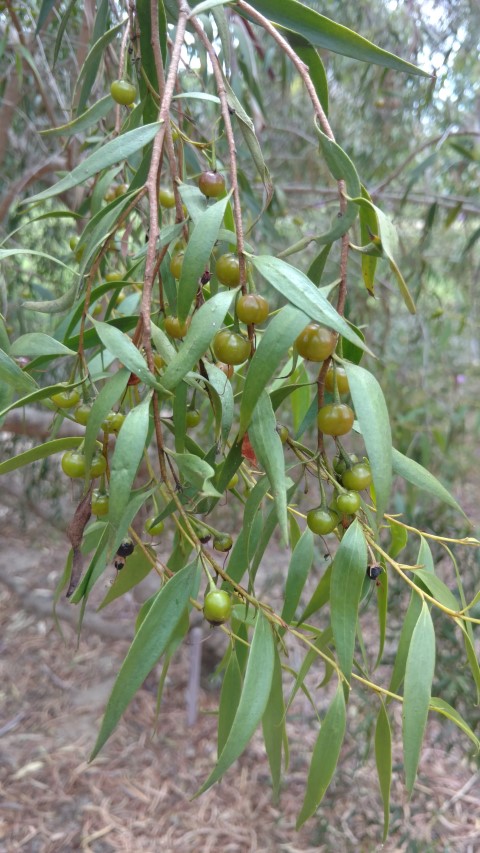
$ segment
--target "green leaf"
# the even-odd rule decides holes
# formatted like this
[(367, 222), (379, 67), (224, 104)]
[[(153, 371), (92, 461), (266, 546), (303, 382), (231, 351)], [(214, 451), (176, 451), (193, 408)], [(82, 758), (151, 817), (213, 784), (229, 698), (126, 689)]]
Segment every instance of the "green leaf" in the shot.
[(232, 386), (223, 372), (214, 364), (206, 363), (204, 365), (208, 375), (208, 384), (211, 390), (210, 396), (215, 416), (216, 424), (216, 435), (217, 439), (221, 439), (222, 446), (224, 446), (228, 438), (233, 423), (234, 403)]
[(83, 161), (54, 185), (32, 197), (23, 200), (21, 204), (31, 203), (41, 201), (64, 192), (86, 181), (100, 171), (117, 162), (125, 160), (132, 154), (144, 147), (155, 137), (161, 127), (161, 123), (156, 122), (132, 130), (108, 142)]
[(382, 518), (389, 501), (392, 483), (392, 449), (390, 425), (387, 408), (382, 390), (376, 378), (368, 371), (358, 365), (346, 363), (344, 365), (347, 375), (356, 416), (363, 436), (371, 468), (375, 492), (378, 521)]
[(429, 593), (441, 604), (456, 612), (460, 610), (460, 605), (454, 594), (450, 590), (443, 581), (441, 581), (436, 575), (425, 570), (419, 569), (414, 572), (414, 581), (420, 580)]
[[(333, 633), (330, 625), (313, 640), (314, 649), (310, 647), (306, 654), (301, 666), (297, 674), (287, 705), (286, 711), (288, 712), (299, 689), (304, 687), (304, 682), (307, 674), (313, 663), (322, 661), (318, 653), (314, 650), (325, 651), (332, 640)], [(314, 707), (313, 702), (311, 707)], [(322, 662), (326, 664), (323, 660)]]
[(309, 318), (306, 314), (287, 304), (270, 321), (260, 341), (249, 366), (241, 401), (239, 420), (239, 438), (242, 438), (247, 429), (259, 397), (281, 362), (282, 358), (303, 328), (308, 324)]
[(466, 734), (474, 744), (478, 752), (480, 749), (480, 741), (478, 738), (459, 713), (448, 703), (442, 699), (437, 697), (431, 697), (430, 702), (430, 709), (442, 714), (455, 724), (458, 728)]
[(29, 333), (21, 336), (14, 341), (11, 347), (10, 351), (13, 356), (24, 356), (33, 357), (49, 355), (54, 356), (77, 356), (76, 352), (70, 349), (63, 344), (46, 334), (38, 332), (36, 333)]
[(245, 110), (241, 102), (237, 97), (226, 79), (224, 77), (224, 83), (226, 91), (226, 96), (229, 108), (237, 121), (239, 122), (241, 131), (252, 158), (254, 164), (265, 188), (265, 199), (261, 210), (257, 218), (258, 220), (270, 203), (273, 195), (273, 185), (269, 171), (264, 159), (263, 153), (255, 131), (255, 127), (252, 120)]
[[(361, 206), (360, 207), (360, 229), (362, 245), (366, 245), (371, 241), (372, 235), (378, 234), (378, 221), (374, 210), (369, 206)], [(367, 291), (373, 296), (374, 294), (374, 284), (376, 267), (378, 258), (374, 255), (366, 254), (362, 254), (361, 258), (362, 274)], [(367, 199), (371, 202), (370, 196), (364, 186), (361, 186), (361, 193), (362, 197)]]
[(394, 519), (389, 519), (389, 525), (391, 537), (391, 542), (388, 553), (394, 560), (396, 558), (406, 545), (408, 541), (408, 532), (405, 527), (397, 523)]
[(398, 71), (428, 77), (432, 75), (401, 59), (381, 48), (344, 26), (333, 21), (329, 18), (321, 15), (297, 0), (283, 0), (279, 4), (278, 0), (256, 0), (255, 9), (272, 21), (287, 29), (300, 34), (312, 45), (344, 55), (357, 60), (380, 65)]
[(99, 121), (107, 115), (114, 105), (113, 100), (109, 94), (101, 99), (80, 116), (64, 125), (40, 131), (40, 136), (46, 137), (67, 136), (67, 137), (78, 134), (94, 125), (98, 125)]
[(371, 354), (368, 348), (361, 339), (338, 313), (308, 277), (302, 272), (281, 259), (266, 255), (251, 257), (252, 264), (277, 291), (290, 303), (305, 313), (310, 319), (332, 328), (361, 349)]
[(431, 688), (435, 664), (435, 633), (430, 613), (427, 604), (423, 602), (421, 612), (414, 629), (406, 662), (403, 709), (403, 745), (406, 785), (408, 792), (412, 793), (418, 766), (423, 738), (426, 725), (431, 695)]
[(203, 0), (199, 4), (194, 6), (194, 8), (190, 14), (189, 17), (197, 16), (217, 6), (229, 5), (236, 0)]
[(230, 196), (228, 195), (206, 209), (198, 219), (192, 232), (186, 248), (178, 287), (177, 306), (177, 314), (180, 321), (184, 322), (188, 315), (198, 289), (199, 279), (208, 266), (211, 253), (216, 242)]
[(393, 447), (392, 449), (392, 456), (393, 472), (406, 480), (418, 488), (423, 490), (465, 515), (465, 514), (455, 499), (448, 491), (433, 475), (417, 462), (405, 456)]
[[(27, 301), (21, 304), (24, 309), (31, 310), (41, 313), (51, 314), (60, 313), (69, 309), (73, 304), (75, 300), (78, 286), (74, 285), (63, 295), (55, 299), (40, 301)], [(38, 255), (42, 253), (34, 253)]]
[(480, 704), (480, 667), (478, 662), (476, 650), (472, 638), (471, 633), (465, 625), (461, 618), (455, 620), (462, 632), (462, 636), (464, 643), (468, 662), (476, 688), (476, 705)]
[(96, 440), (102, 424), (106, 416), (115, 404), (122, 396), (126, 388), (130, 373), (126, 368), (122, 368), (107, 380), (93, 403), (90, 413), (86, 428), (84, 450), (86, 461), (86, 467), (89, 469), (96, 446)]
[(367, 567), (367, 547), (362, 528), (359, 522), (355, 520), (346, 531), (340, 543), (334, 558), (332, 568), (330, 598), (331, 614), (331, 621), (339, 665), (347, 680), (350, 680), (352, 668), (357, 620), (357, 614)]
[(34, 379), (27, 373), (22, 370), (19, 366), (7, 353), (0, 349), (0, 379), (16, 390), (21, 392), (28, 391), (30, 392), (37, 387)]
[(365, 247), (355, 247), (361, 252), (374, 255), (383, 254), (388, 260), (391, 268), (397, 280), (401, 294), (408, 309), (412, 315), (416, 313), (415, 304), (406, 283), (395, 259), (399, 252), (399, 240), (395, 227), (385, 214), (368, 199), (365, 192), (362, 197), (353, 198), (349, 199), (369, 211), (369, 222), (371, 227), (375, 216), (377, 228), (370, 235), (370, 244)]
[(110, 696), (97, 740), (89, 760), (92, 761), (102, 748), (112, 733), (129, 703), (147, 676), (166, 649), (188, 603), (197, 580), (199, 570), (198, 561), (196, 560), (171, 578), (157, 594), (131, 645), (119, 672)]
[(43, 26), (47, 19), (50, 12), (54, 7), (57, 1), (58, 0), (42, 0), (42, 2), (37, 21), (36, 27), (35, 34), (38, 35)]
[(121, 361), (124, 366), (134, 373), (146, 384), (151, 387), (162, 389), (162, 387), (156, 380), (154, 376), (149, 370), (144, 358), (138, 349), (133, 343), (130, 337), (119, 330), (109, 323), (93, 320), (94, 327), (102, 343), (109, 352)]
[(383, 842), (385, 842), (388, 834), (390, 811), (390, 792), (392, 773), (392, 759), (391, 730), (388, 715), (383, 700), (381, 702), (375, 730), (375, 752), (377, 771), (380, 789), (384, 810), (384, 821)]
[(61, 18), (58, 28), (55, 41), (53, 60), (53, 65), (55, 67), (58, 56), (63, 38), (63, 36), (67, 26), (69, 18), (76, 4), (76, 0), (70, 0)]
[(316, 129), (319, 136), (321, 149), (327, 166), (334, 178), (338, 181), (344, 180), (348, 198), (346, 210), (335, 218), (329, 231), (315, 238), (317, 243), (328, 245), (345, 234), (353, 224), (358, 214), (358, 210), (355, 204), (351, 201), (351, 197), (359, 195), (361, 191), (361, 185), (354, 165), (348, 156), (339, 145), (324, 134), (316, 123)]
[(285, 589), (284, 602), (281, 617), (284, 621), (290, 624), (294, 616), (307, 578), (313, 562), (314, 553), (313, 540), (313, 535), (309, 528), (307, 527), (298, 541), (292, 553), (289, 565)]
[(110, 475), (109, 488), (110, 494), (108, 520), (114, 528), (118, 528), (121, 519), (130, 500), (130, 493), (139, 465), (143, 457), (149, 426), (151, 394), (148, 394), (141, 403), (128, 413), (118, 435), (112, 459), (110, 465)]
[[(106, 31), (108, 11), (108, 3), (101, 0), (97, 5), (97, 13), (92, 38), (93, 44), (80, 70), (75, 86), (73, 102), (77, 102), (77, 112), (82, 113), (92, 90), (105, 49), (121, 29), (125, 27), (126, 19), (121, 21), (109, 30)], [(77, 101), (77, 91), (82, 81), (82, 87)]]
[(47, 442), (6, 460), (0, 464), (0, 475), (6, 474), (24, 466), (57, 453), (78, 448), (84, 439), (80, 436), (57, 439)]
[(304, 622), (314, 613), (321, 609), (330, 599), (331, 578), (332, 570), (332, 563), (326, 569), (319, 581), (319, 582), (311, 598), (299, 620), (299, 624)]
[(334, 774), (345, 734), (346, 718), (345, 700), (342, 686), (340, 682), (334, 697), (323, 720), (317, 740), (315, 744), (308, 776), (305, 798), (296, 825), (297, 830), (314, 814), (321, 802)]
[(276, 421), (270, 398), (264, 390), (260, 396), (253, 413), (249, 431), (249, 437), (256, 456), (269, 478), (277, 512), (277, 518), (284, 540), (288, 543), (287, 503), (286, 490), (285, 465), (283, 447), (280, 437), (276, 429)]
[(412, 635), (422, 609), (422, 600), (420, 595), (412, 591), (408, 608), (403, 623), (398, 644), (396, 657), (390, 683), (388, 688), (392, 693), (397, 693), (404, 678), (407, 658), (409, 651)]
[(161, 378), (162, 388), (173, 391), (179, 383), (205, 353), (215, 334), (221, 328), (223, 321), (232, 301), (233, 295), (230, 291), (217, 293), (194, 314), (186, 336), (177, 354), (171, 360)]
[(285, 706), (283, 693), (282, 670), (278, 651), (275, 647), (274, 654), (274, 668), (270, 694), (266, 708), (262, 718), (263, 735), (272, 778), (273, 800), (275, 804), (278, 800), (280, 790), (281, 774), (282, 752), (283, 743), (286, 737), (285, 724)]
[(108, 591), (97, 609), (100, 610), (116, 599), (124, 595), (131, 589), (141, 582), (152, 570), (152, 564), (143, 550), (137, 547), (128, 559), (124, 568), (118, 574), (116, 579)]
[(230, 652), (230, 657), (223, 680), (219, 703), (218, 720), (217, 751), (220, 755), (226, 743), (233, 723), (240, 699), (242, 688), (242, 675), (234, 647)]
[(316, 49), (305, 39), (296, 33), (287, 32), (286, 35), (289, 42), (297, 54), (307, 67), (318, 97), (326, 116), (328, 116), (329, 106), (328, 83), (324, 65)]
[(215, 469), (208, 463), (204, 460), (193, 454), (187, 453), (171, 453), (174, 457), (179, 470), (184, 478), (198, 491), (207, 496), (220, 497), (221, 495), (213, 485), (211, 481), (215, 475)]
[(270, 694), (274, 670), (275, 650), (271, 626), (261, 611), (257, 611), (257, 621), (253, 636), (245, 674), (243, 688), (235, 716), (228, 737), (214, 769), (195, 796), (204, 792), (216, 782), (242, 753), (262, 718), (266, 708)]

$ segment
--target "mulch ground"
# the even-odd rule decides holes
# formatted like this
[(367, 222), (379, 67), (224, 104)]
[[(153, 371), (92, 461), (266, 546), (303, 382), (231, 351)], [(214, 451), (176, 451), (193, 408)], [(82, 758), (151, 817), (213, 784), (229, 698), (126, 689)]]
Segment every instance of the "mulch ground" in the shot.
[[(158, 722), (155, 726), (156, 681), (150, 676), (129, 707), (119, 727), (94, 764), (87, 761), (115, 675), (128, 647), (128, 639), (113, 639), (86, 629), (77, 648), (74, 628), (64, 623), (64, 640), (57, 633), (49, 616), (23, 604), (21, 595), (0, 582), (0, 615), (2, 660), (0, 738), (0, 851), (27, 853), (145, 851), (264, 853), (395, 851), (447, 851), (468, 853), (480, 850), (480, 778), (469, 744), (454, 728), (431, 718), (414, 798), (408, 802), (403, 787), (401, 749), (396, 746), (392, 792), (391, 832), (387, 843), (381, 847), (382, 815), (372, 751), (369, 747), (373, 718), (366, 713), (373, 700), (367, 695), (354, 698), (349, 709), (348, 735), (342, 751), (339, 771), (316, 816), (297, 833), (294, 823), (303, 799), (309, 757), (318, 729), (308, 702), (301, 695), (288, 718), (291, 758), (278, 805), (273, 803), (268, 766), (259, 732), (244, 754), (218, 785), (197, 799), (191, 799), (215, 763), (217, 680), (207, 671), (202, 681), (197, 722), (189, 728), (186, 721), (185, 698), (189, 667), (189, 646), (181, 648), (169, 671)], [(27, 530), (17, 530), (15, 505), (0, 504), (0, 521), (3, 529), (0, 572), (20, 578), (37, 601), (46, 603), (62, 570), (67, 546), (59, 533), (31, 517)], [(130, 636), (134, 601), (128, 600), (101, 612), (106, 624), (125, 625), (125, 637)], [(400, 742), (401, 722), (398, 708), (395, 714), (395, 740)]]

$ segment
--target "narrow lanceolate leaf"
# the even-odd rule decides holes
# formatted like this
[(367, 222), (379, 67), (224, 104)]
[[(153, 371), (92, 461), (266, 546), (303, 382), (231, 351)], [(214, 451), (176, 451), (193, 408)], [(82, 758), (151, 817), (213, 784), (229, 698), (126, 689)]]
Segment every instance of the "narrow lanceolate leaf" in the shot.
[(205, 353), (215, 334), (222, 326), (224, 318), (232, 302), (233, 294), (225, 291), (216, 294), (197, 311), (194, 315), (186, 336), (178, 352), (170, 362), (162, 376), (162, 387), (170, 391), (174, 389)]
[(300, 828), (316, 811), (323, 798), (335, 771), (344, 737), (346, 724), (346, 712), (344, 695), (342, 685), (339, 683), (336, 693), (328, 709), (324, 719), (313, 751), (304, 802), (297, 820), (296, 829)]
[(217, 764), (209, 777), (197, 793), (196, 797), (214, 784), (243, 752), (264, 714), (270, 694), (274, 669), (274, 654), (275, 648), (271, 626), (263, 614), (259, 610), (246, 668), (243, 688), (234, 719), (226, 742), (218, 758)]
[(252, 414), (260, 395), (280, 364), (283, 357), (296, 338), (309, 321), (309, 317), (303, 312), (287, 304), (270, 321), (262, 337), (250, 364), (245, 383), (240, 407), (239, 438), (242, 438), (249, 425)]
[(119, 672), (110, 696), (97, 740), (89, 760), (95, 758), (112, 733), (129, 703), (149, 673), (166, 649), (193, 592), (198, 572), (198, 562), (195, 561), (172, 577), (156, 596), (132, 643)]
[(302, 35), (313, 45), (357, 60), (380, 65), (398, 71), (428, 77), (432, 75), (412, 64), (377, 46), (362, 36), (342, 25), (335, 22), (329, 18), (321, 15), (297, 0), (284, 0), (280, 3), (276, 0), (256, 0), (255, 9), (277, 24)]
[(250, 151), (251, 156), (260, 177), (265, 188), (266, 197), (260, 215), (268, 206), (271, 200), (273, 193), (273, 185), (268, 168), (265, 162), (259, 141), (256, 134), (254, 124), (251, 118), (245, 111), (241, 102), (236, 96), (233, 90), (225, 78), (224, 83), (226, 90), (226, 94), (228, 105), (238, 122), (245, 141)]
[(405, 456), (393, 447), (392, 452), (392, 460), (394, 473), (402, 477), (415, 486), (425, 491), (465, 515), (461, 507), (449, 492), (433, 475), (417, 462)]
[(356, 519), (346, 531), (335, 555), (332, 567), (330, 594), (331, 620), (338, 661), (341, 669), (348, 682), (351, 675), (353, 660), (358, 609), (367, 567), (367, 547), (361, 525)]
[(108, 351), (122, 362), (130, 371), (134, 373), (146, 384), (151, 387), (162, 388), (148, 368), (144, 358), (129, 336), (125, 334), (118, 329), (108, 323), (93, 320), (93, 322), (98, 335), (103, 344)]
[(284, 540), (288, 543), (287, 502), (284, 453), (280, 437), (276, 428), (276, 420), (269, 396), (265, 390), (260, 395), (256, 408), (253, 413), (249, 431), (249, 437), (256, 456), (269, 478), (277, 512), (277, 518)]
[(474, 744), (477, 750), (477, 752), (480, 751), (480, 741), (470, 727), (459, 713), (448, 703), (442, 699), (437, 697), (431, 697), (430, 704), (430, 709), (435, 711), (443, 715), (453, 722), (457, 727), (467, 735)]
[[(373, 235), (378, 234), (378, 224), (376, 215), (374, 210), (370, 207), (361, 205), (360, 210), (360, 229), (362, 244), (367, 246)], [(362, 276), (367, 290), (373, 297), (374, 293), (374, 288), (375, 274), (378, 257), (374, 254), (362, 254), (361, 258)], [(366, 189), (362, 185), (361, 190), (361, 196), (371, 201), (371, 199)]]
[(19, 468), (57, 453), (78, 448), (84, 439), (80, 436), (56, 439), (45, 443), (6, 460), (0, 464), (0, 475), (6, 474)]
[(381, 705), (376, 725), (375, 734), (375, 752), (377, 771), (380, 789), (384, 810), (384, 822), (383, 841), (385, 842), (388, 834), (390, 810), (390, 794), (392, 771), (392, 761), (391, 730), (388, 715), (383, 701), (381, 701)]
[(308, 277), (302, 272), (281, 259), (266, 255), (251, 257), (252, 264), (277, 291), (292, 305), (304, 312), (308, 317), (333, 329), (364, 351), (371, 352), (361, 339), (351, 328)]
[(270, 694), (265, 712), (262, 719), (263, 735), (272, 778), (272, 785), (274, 802), (278, 800), (281, 778), (282, 748), (286, 734), (285, 729), (285, 707), (283, 691), (281, 663), (277, 648), (275, 649), (274, 669)]
[(5, 407), (0, 409), (0, 418), (4, 417), (10, 410), (23, 407), (37, 401), (48, 399), (53, 395), (61, 391), (70, 390), (77, 388), (82, 384), (83, 380), (79, 382), (69, 383), (59, 383), (39, 389), (23, 397), (12, 402), (10, 401)]
[(29, 333), (21, 336), (14, 341), (10, 349), (11, 356), (21, 356), (34, 357), (47, 355), (62, 356), (69, 356), (76, 355), (76, 353), (57, 340), (46, 334), (37, 332), (39, 333)]
[(177, 314), (180, 321), (184, 322), (188, 315), (196, 294), (200, 277), (208, 266), (211, 253), (217, 239), (229, 199), (228, 195), (211, 206), (198, 218), (186, 248), (178, 287), (177, 306)]
[(285, 589), (284, 604), (281, 617), (285, 622), (290, 623), (294, 616), (309, 572), (313, 562), (314, 551), (313, 542), (313, 535), (309, 528), (307, 527), (298, 541), (292, 553), (288, 571)]
[(88, 157), (69, 173), (51, 187), (32, 197), (25, 199), (22, 204), (41, 201), (64, 192), (86, 181), (102, 170), (118, 162), (126, 159), (133, 153), (141, 149), (153, 139), (161, 127), (160, 123), (156, 122), (132, 130), (108, 142)]
[(414, 786), (427, 719), (431, 695), (431, 687), (434, 673), (435, 661), (435, 633), (428, 605), (424, 602), (412, 636), (406, 664), (405, 677), (403, 711), (403, 741), (404, 763), (407, 791), (411, 794)]
[(75, 300), (77, 292), (77, 285), (73, 285), (65, 294), (55, 299), (53, 299), (38, 301), (31, 301), (29, 300), (22, 303), (22, 307), (28, 310), (32, 310), (41, 313), (51, 314), (60, 313), (71, 308)]
[(109, 488), (110, 493), (108, 518), (113, 528), (117, 527), (128, 504), (130, 497), (130, 492), (141, 460), (143, 456), (149, 425), (150, 393), (141, 403), (129, 412), (119, 432), (111, 464)]
[(419, 594), (412, 592), (408, 608), (404, 620), (398, 643), (397, 651), (393, 671), (388, 689), (393, 693), (397, 693), (404, 679), (406, 663), (409, 651), (412, 635), (422, 609), (422, 600)]
[[(326, 164), (334, 178), (345, 183), (347, 196), (351, 198), (360, 194), (361, 190), (361, 185), (354, 165), (346, 153), (339, 145), (324, 134), (316, 124), (316, 129), (320, 139), (320, 146)], [(316, 238), (316, 243), (327, 245), (343, 236), (353, 224), (358, 214), (358, 209), (352, 201), (348, 200), (346, 209), (340, 216), (336, 216), (329, 231)]]
[(122, 368), (115, 373), (112, 377), (107, 380), (93, 403), (86, 428), (84, 451), (86, 459), (86, 468), (90, 466), (93, 455), (96, 448), (96, 440), (102, 424), (108, 413), (120, 399), (124, 393), (126, 388), (130, 373), (126, 368)]
[(232, 649), (223, 680), (220, 698), (218, 716), (217, 751), (220, 756), (227, 741), (236, 713), (242, 690), (242, 675), (235, 649)]
[(7, 353), (0, 349), (0, 380), (19, 392), (31, 392), (37, 387), (34, 379), (27, 373), (22, 370), (19, 366)]
[(389, 501), (392, 483), (392, 446), (390, 425), (387, 408), (382, 390), (377, 380), (370, 372), (358, 365), (344, 363), (348, 379), (355, 412), (365, 444), (371, 468), (375, 492), (378, 520), (382, 518)]
[(45, 137), (66, 136), (76, 135), (89, 128), (93, 125), (97, 125), (99, 121), (107, 115), (114, 105), (113, 100), (109, 94), (97, 102), (79, 117), (64, 125), (40, 131), (40, 135)]

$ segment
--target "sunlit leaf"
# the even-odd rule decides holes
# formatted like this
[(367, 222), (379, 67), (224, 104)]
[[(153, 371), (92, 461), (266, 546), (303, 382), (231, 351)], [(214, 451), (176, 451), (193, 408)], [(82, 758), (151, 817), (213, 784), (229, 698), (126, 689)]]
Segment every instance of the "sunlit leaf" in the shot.
[(435, 633), (429, 609), (424, 602), (412, 635), (406, 663), (403, 710), (403, 744), (406, 785), (408, 792), (412, 793), (420, 757), (420, 753), (427, 720), (435, 662)]

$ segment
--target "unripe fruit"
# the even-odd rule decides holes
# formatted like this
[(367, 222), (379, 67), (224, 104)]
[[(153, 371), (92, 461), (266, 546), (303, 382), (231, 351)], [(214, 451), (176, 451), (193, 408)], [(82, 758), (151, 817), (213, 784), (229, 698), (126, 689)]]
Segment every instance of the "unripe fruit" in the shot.
[(323, 406), (318, 412), (317, 421), (320, 431), (327, 435), (336, 436), (344, 435), (350, 431), (353, 425), (354, 419), (354, 414), (351, 408), (345, 404), (338, 404), (334, 403)]
[[(339, 394), (347, 394), (349, 391), (349, 384), (347, 375), (345, 369), (337, 365), (336, 370), (337, 387)], [(332, 364), (330, 364), (325, 377), (325, 388), (332, 393), (334, 392), (334, 370)]]
[(230, 490), (234, 489), (238, 483), (239, 479), (239, 474), (235, 473), (230, 480), (227, 485), (227, 489)]
[(256, 293), (240, 294), (235, 307), (237, 316), (240, 321), (250, 325), (252, 323), (257, 324), (262, 323), (267, 319), (269, 312), (269, 302), (262, 296)]
[(225, 180), (223, 176), (215, 171), (209, 170), (202, 173), (199, 178), (198, 187), (205, 196), (211, 198), (218, 198), (224, 195), (225, 191)]
[(246, 361), (250, 354), (251, 350), (251, 345), (249, 340), (241, 335), (228, 329), (224, 329), (216, 333), (212, 346), (215, 356), (220, 361), (232, 365), (239, 365)]
[(308, 324), (296, 338), (295, 345), (298, 353), (304, 358), (311, 361), (318, 362), (324, 361), (327, 357), (331, 355), (335, 349), (337, 338), (335, 333), (317, 323), (312, 322)]
[(78, 403), (80, 399), (80, 393), (75, 389), (58, 392), (52, 395), (51, 399), (54, 404), (59, 408), (66, 409), (74, 407)]
[(155, 516), (151, 516), (145, 521), (144, 528), (145, 531), (152, 536), (156, 536), (161, 534), (164, 529), (164, 524), (163, 519), (155, 523)]
[(350, 468), (345, 471), (342, 477), (342, 484), (349, 490), (361, 491), (369, 486), (372, 481), (372, 475), (369, 465), (363, 463), (359, 463)]
[(215, 536), (213, 542), (213, 548), (218, 551), (223, 552), (228, 552), (232, 548), (233, 542), (232, 537), (227, 534), (220, 534)]
[(99, 517), (103, 516), (108, 514), (109, 506), (109, 496), (108, 492), (102, 491), (98, 489), (94, 489), (92, 493), (91, 509), (93, 514)]
[(110, 93), (113, 99), (119, 104), (128, 106), (133, 104), (137, 94), (137, 90), (135, 85), (129, 81), (124, 79), (119, 79), (112, 82), (110, 89)]
[(205, 619), (213, 625), (220, 625), (226, 622), (231, 615), (232, 603), (230, 596), (225, 590), (211, 590), (205, 597), (203, 612)]
[(191, 428), (197, 426), (200, 421), (200, 414), (196, 409), (191, 409), (186, 412), (186, 424), (187, 428)]
[(172, 338), (176, 339), (180, 339), (184, 337), (187, 333), (190, 323), (190, 317), (185, 322), (181, 323), (176, 316), (171, 315), (165, 318), (165, 330)]
[(343, 513), (352, 515), (356, 513), (360, 507), (361, 503), (360, 497), (357, 491), (347, 491), (349, 492), (338, 494), (336, 499), (336, 503), (339, 511)]
[(228, 287), (238, 287), (240, 280), (240, 269), (238, 256), (232, 253), (226, 253), (218, 258), (215, 268), (215, 272), (218, 279), (222, 284)]
[(319, 535), (325, 535), (332, 532), (338, 524), (339, 520), (338, 515), (333, 510), (320, 507), (308, 511), (307, 516), (307, 524), (311, 531)]
[(107, 433), (115, 433), (119, 431), (126, 417), (120, 412), (109, 411), (106, 416), (101, 425), (102, 430)]
[(179, 280), (181, 275), (184, 257), (184, 251), (179, 251), (174, 254), (171, 259), (170, 264), (170, 271), (174, 277)]
[(160, 205), (165, 208), (175, 208), (175, 196), (173, 190), (166, 188), (160, 188), (158, 197)]
[(91, 411), (91, 406), (86, 403), (81, 403), (76, 409), (74, 413), (74, 418), (76, 422), (82, 425), (86, 425), (89, 419)]

